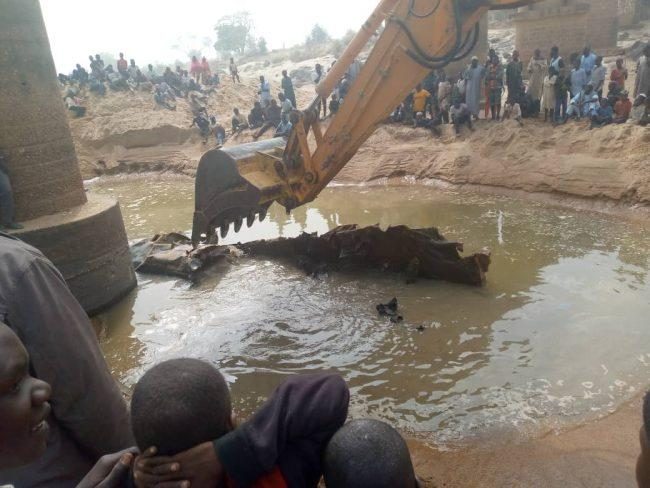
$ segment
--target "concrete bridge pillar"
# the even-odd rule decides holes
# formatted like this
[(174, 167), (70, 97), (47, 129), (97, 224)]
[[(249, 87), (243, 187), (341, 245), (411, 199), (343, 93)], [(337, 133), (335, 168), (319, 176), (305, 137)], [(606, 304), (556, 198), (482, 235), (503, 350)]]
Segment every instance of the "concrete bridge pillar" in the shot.
[(14, 234), (38, 248), (55, 263), (66, 279), (75, 295), (90, 314), (118, 300), (136, 286), (136, 280), (131, 264), (126, 235), (118, 202), (112, 199), (86, 193), (84, 189), (47, 35), (38, 0), (0, 0), (0, 118), (2, 125), (0, 132), (0, 150), (6, 157), (16, 205), (16, 219), (26, 227)]

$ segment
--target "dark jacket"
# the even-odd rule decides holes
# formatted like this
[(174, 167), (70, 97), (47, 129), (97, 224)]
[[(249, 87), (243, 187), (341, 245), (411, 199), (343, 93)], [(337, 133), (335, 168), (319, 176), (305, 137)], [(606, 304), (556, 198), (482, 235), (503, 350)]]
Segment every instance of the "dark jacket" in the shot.
[(322, 374), (320, 375), (291, 377), (277, 388), (273, 394), (251, 419), (235, 430), (214, 442), (215, 450), (228, 476), (238, 488), (254, 487), (254, 483), (279, 468), (288, 488), (316, 487), (322, 474), (322, 455), (327, 444), (333, 435), (346, 421), (349, 401), (349, 391), (343, 379), (338, 375)]
[(24, 468), (8, 471), (0, 471), (0, 485), (11, 484), (21, 488), (39, 487), (58, 488), (74, 487), (101, 455), (115, 452), (133, 445), (128, 414), (125, 403), (101, 353), (95, 333), (88, 317), (72, 294), (63, 278), (53, 265), (40, 251), (9, 235), (0, 233), (0, 317), (19, 337), (29, 353), (32, 374), (52, 385), (50, 425), (50, 436), (46, 452), (39, 460)]

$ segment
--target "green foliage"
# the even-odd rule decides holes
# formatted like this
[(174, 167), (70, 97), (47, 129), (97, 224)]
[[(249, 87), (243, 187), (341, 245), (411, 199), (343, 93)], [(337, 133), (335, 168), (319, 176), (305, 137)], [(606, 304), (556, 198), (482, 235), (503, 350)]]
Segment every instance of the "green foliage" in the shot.
[(263, 54), (267, 54), (268, 52), (268, 48), (267, 43), (264, 37), (260, 37), (257, 42), (257, 49), (258, 53)]
[(217, 40), (214, 46), (218, 52), (228, 55), (232, 53), (243, 54), (254, 40), (252, 35), (253, 27), (253, 22), (250, 13), (243, 11), (230, 16), (225, 16), (220, 19), (215, 27), (215, 31), (217, 36)]
[(318, 24), (315, 24), (309, 36), (307, 37), (306, 42), (307, 45), (316, 45), (325, 43), (329, 42), (331, 38), (327, 32), (323, 27)]

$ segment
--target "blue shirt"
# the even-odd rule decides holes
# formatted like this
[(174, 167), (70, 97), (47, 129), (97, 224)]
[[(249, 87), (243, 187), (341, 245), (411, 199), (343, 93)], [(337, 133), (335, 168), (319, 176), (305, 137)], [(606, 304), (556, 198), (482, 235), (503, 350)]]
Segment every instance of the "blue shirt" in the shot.
[(595, 65), (596, 60), (597, 56), (592, 52), (587, 56), (583, 55), (581, 57), (581, 68), (584, 69), (587, 74), (590, 75)]
[(574, 68), (571, 73), (571, 94), (574, 96), (581, 92), (587, 83), (587, 74), (583, 68), (577, 69)]

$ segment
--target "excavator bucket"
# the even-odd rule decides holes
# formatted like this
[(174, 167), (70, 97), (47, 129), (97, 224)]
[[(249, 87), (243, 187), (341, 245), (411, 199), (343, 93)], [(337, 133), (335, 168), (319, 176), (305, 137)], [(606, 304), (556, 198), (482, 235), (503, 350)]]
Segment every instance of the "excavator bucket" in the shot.
[(192, 241), (195, 246), (202, 241), (215, 241), (218, 229), (224, 238), (233, 223), (235, 232), (239, 231), (244, 221), (251, 227), (257, 215), (260, 221), (264, 220), (268, 208), (273, 200), (280, 197), (285, 183), (277, 176), (274, 165), (280, 161), (286, 142), (282, 137), (259, 142), (241, 145), (225, 149), (211, 150), (204, 154), (199, 163), (196, 176), (195, 189), (195, 211), (193, 221)]
[[(271, 203), (278, 202), (289, 211), (314, 199), (351, 159), (363, 143), (427, 74), (468, 56), (478, 42), (480, 20), (489, 9), (512, 8), (536, 3), (541, 0), (382, 0), (343, 53), (316, 87), (316, 98), (305, 111), (291, 113), (292, 130), (287, 140), (279, 138), (208, 152), (201, 158), (196, 177), (196, 196), (192, 240), (195, 247), (200, 241), (215, 240), (217, 228), (224, 237), (233, 223), (235, 232), (240, 229), (245, 219), (250, 226), (258, 215), (262, 221)], [(325, 129), (320, 126), (319, 108), (328, 98), (343, 78), (349, 83), (347, 94)], [(356, 58), (379, 31), (383, 27), (365, 63), (351, 77), (349, 68), (357, 63)]]

